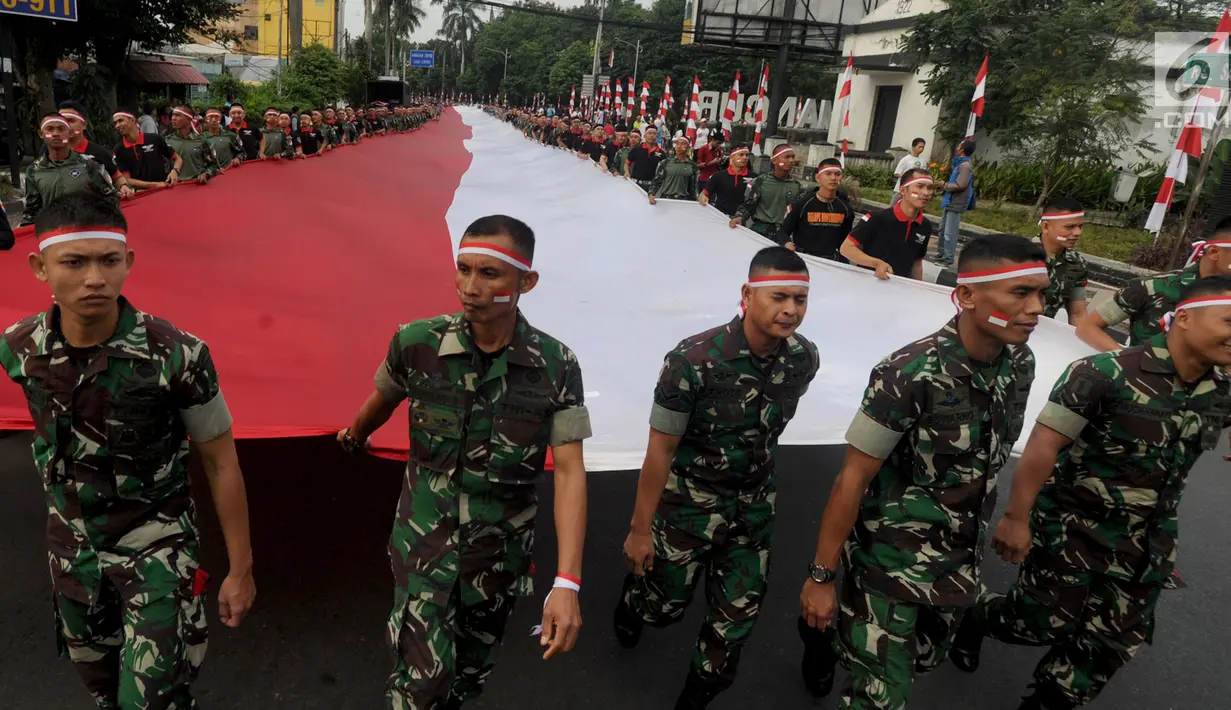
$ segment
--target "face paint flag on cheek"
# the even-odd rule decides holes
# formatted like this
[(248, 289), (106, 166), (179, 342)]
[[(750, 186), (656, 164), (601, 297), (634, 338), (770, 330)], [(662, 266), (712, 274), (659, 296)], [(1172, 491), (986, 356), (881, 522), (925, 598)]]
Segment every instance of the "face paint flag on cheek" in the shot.
[(493, 298), (494, 303), (511, 303), (511, 292), (497, 293)]
[[(1001, 268), (979, 271), (959, 273), (956, 283), (960, 285), (982, 283), (1009, 279), (1032, 275), (1047, 275), (1046, 265), (1040, 262), (1023, 263)], [(1012, 317), (994, 310), (992, 314), (988, 319), (992, 324), (1005, 328)], [(961, 308), (957, 299), (956, 287), (951, 295), (951, 301), (960, 314)]]

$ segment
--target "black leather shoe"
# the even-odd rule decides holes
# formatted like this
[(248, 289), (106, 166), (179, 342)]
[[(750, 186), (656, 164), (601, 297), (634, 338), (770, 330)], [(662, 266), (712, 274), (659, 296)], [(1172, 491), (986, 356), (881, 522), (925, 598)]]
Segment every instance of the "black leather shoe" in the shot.
[(629, 573), (625, 578), (620, 598), (614, 613), (614, 630), (618, 642), (623, 648), (630, 649), (635, 648), (639, 643), (645, 623), (643, 619), (632, 611), (625, 602), (628, 592), (636, 582), (635, 574)]
[(980, 663), (981, 645), (985, 636), (983, 626), (975, 617), (974, 613), (967, 613), (964, 618), (955, 637), (954, 643), (948, 654), (950, 659), (958, 669), (968, 673), (974, 673), (978, 668)]
[(711, 683), (701, 679), (690, 672), (687, 678), (683, 689), (674, 706), (674, 710), (705, 710), (713, 699), (722, 691)]
[(825, 629), (817, 629), (808, 625), (805, 619), (801, 617), (797, 619), (797, 629), (800, 637), (804, 644), (804, 652), (801, 664), (801, 673), (806, 688), (811, 696), (818, 699), (826, 697), (832, 690), (835, 678), (835, 667), (838, 659), (834, 648), (835, 632), (832, 627)]

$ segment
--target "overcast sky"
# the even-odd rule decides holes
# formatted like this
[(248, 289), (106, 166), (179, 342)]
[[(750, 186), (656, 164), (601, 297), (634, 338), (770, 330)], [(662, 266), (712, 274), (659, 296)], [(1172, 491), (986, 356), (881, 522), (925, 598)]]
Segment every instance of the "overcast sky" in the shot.
[[(412, 41), (421, 42), (434, 38), (442, 23), (443, 6), (430, 4), (430, 0), (422, 0), (426, 16), (420, 28), (411, 37)], [(344, 16), (344, 29), (354, 37), (363, 33), (363, 0), (343, 0)], [(550, 0), (559, 7), (575, 7), (584, 4), (583, 0)], [(486, 21), (492, 8), (480, 5), (479, 14), (482, 19)], [(496, 0), (502, 2), (508, 2), (512, 4), (516, 0)], [(643, 1), (643, 5), (648, 3)]]

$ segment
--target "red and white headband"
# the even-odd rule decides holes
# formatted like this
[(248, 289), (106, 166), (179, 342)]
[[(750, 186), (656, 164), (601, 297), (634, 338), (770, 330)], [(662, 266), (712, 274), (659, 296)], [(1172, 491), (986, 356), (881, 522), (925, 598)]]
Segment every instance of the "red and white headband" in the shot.
[(824, 173), (835, 172), (841, 174), (843, 173), (843, 168), (840, 166), (828, 165), (819, 169), (817, 172), (818, 175)]
[(1175, 315), (1179, 311), (1197, 308), (1213, 306), (1231, 306), (1231, 296), (1221, 295), (1219, 296), (1212, 296), (1195, 298), (1179, 303), (1173, 311), (1166, 314), (1161, 319), (1160, 324), (1164, 332), (1168, 332), (1170, 328)]
[(529, 271), (532, 267), (530, 261), (516, 253), (493, 244), (488, 243), (471, 241), (460, 245), (458, 251), (459, 256), (466, 254), (489, 256), (509, 264), (522, 271)]
[[(1038, 224), (1041, 226), (1044, 221), (1052, 221), (1084, 218), (1084, 211), (1075, 211), (1061, 212), (1045, 214), (1040, 217)], [(1068, 241), (1067, 237), (1056, 237), (1061, 241)]]
[(113, 114), (113, 120), (117, 118), (126, 118), (135, 121), (137, 120), (135, 116), (128, 112), (122, 111), (118, 111)]
[(49, 125), (57, 124), (69, 127), (68, 122), (63, 118), (55, 116), (44, 118), (40, 125), (40, 131), (45, 131)]
[(776, 159), (780, 156), (788, 152), (794, 153), (794, 149), (790, 146), (786, 145), (782, 145), (775, 149), (772, 155), (772, 159)]
[(773, 287), (797, 287), (810, 288), (809, 274), (805, 273), (799, 274), (783, 274), (767, 276), (751, 277), (748, 280), (747, 285), (752, 288)]
[(268, 109), (264, 114), (265, 117), (268, 117), (272, 115), (276, 116), (280, 114), (279, 113), (276, 109)]
[(1231, 239), (1211, 239), (1209, 240), (1201, 240), (1193, 242), (1193, 250), (1185, 264), (1186, 267), (1192, 264), (1199, 258), (1205, 254), (1208, 247), (1212, 247), (1231, 248)]
[(901, 184), (899, 189), (904, 189), (912, 185), (925, 183), (929, 184), (933, 184), (933, 178), (930, 176), (917, 176)]
[(85, 117), (76, 111), (71, 109), (62, 109), (60, 112), (62, 116), (69, 118), (73, 118), (82, 122), (83, 124), (87, 122)]
[(748, 148), (738, 148), (730, 153), (730, 157), (733, 157), (742, 153), (748, 153), (750, 152)]
[[(1011, 266), (979, 271), (959, 273), (956, 283), (960, 285), (966, 285), (1004, 280), (1033, 275), (1042, 275), (1047, 276), (1047, 266), (1039, 261), (1023, 264), (1016, 264)], [(994, 310), (988, 319), (991, 324), (1006, 328), (1012, 317)], [(960, 314), (961, 308), (957, 300), (956, 288), (951, 295), (951, 301)]]
[(206, 117), (212, 114), (220, 117), (224, 114), (218, 109), (208, 109), (205, 113)]
[(126, 243), (126, 233), (114, 227), (96, 226), (98, 227), (73, 227), (47, 232), (40, 235), (39, 248), (40, 252), (45, 250), (51, 246), (62, 243), (87, 239), (107, 239)]

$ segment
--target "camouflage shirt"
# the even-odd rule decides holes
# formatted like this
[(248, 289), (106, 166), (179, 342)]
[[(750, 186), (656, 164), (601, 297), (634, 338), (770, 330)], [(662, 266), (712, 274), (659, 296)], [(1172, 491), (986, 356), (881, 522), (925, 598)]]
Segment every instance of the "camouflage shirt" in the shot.
[(376, 376), (376, 388), (388, 402), (409, 401), (410, 460), (389, 546), (399, 592), (426, 590), (447, 596), (461, 578), (463, 601), (467, 605), (507, 592), (522, 596), (533, 593), (529, 572), (537, 503), (535, 484), (544, 469), (548, 449), (590, 437), (589, 414), (584, 406), (581, 369), (572, 351), (554, 338), (531, 327), (519, 313), (515, 334), (505, 350), (488, 364), (471, 340), (469, 326), (460, 313), (417, 321), (400, 327)]
[(1174, 309), (1184, 288), (1199, 278), (1199, 261), (1181, 270), (1161, 273), (1134, 279), (1114, 294), (1113, 298), (1105, 301), (1095, 310), (1109, 327), (1130, 319), (1130, 345), (1142, 345), (1161, 332), (1161, 317)]
[(1187, 475), (1203, 451), (1217, 447), (1223, 429), (1231, 425), (1231, 375), (1215, 366), (1197, 383), (1186, 384), (1177, 374), (1163, 335), (1145, 345), (1075, 360), (1057, 382), (1037, 421), (1074, 440), (1061, 454), (1053, 474), (1039, 496), (1031, 519), (1036, 544), (1066, 558), (1072, 565), (1116, 578), (1149, 582), (1164, 582), (1173, 568), (1178, 538), (1177, 512)]
[[(1073, 249), (1063, 249), (1055, 258), (1048, 256), (1047, 263), (1049, 286), (1045, 293), (1045, 307), (1043, 316), (1053, 318), (1062, 310), (1066, 311), (1071, 301), (1085, 301), (1089, 269), (1083, 257)], [(1041, 243), (1041, 239), (1035, 238), (1035, 243)]]
[(25, 318), (7, 329), (0, 341), (0, 366), (24, 389), (35, 430), (32, 456), (44, 483), (48, 513), (47, 534), (52, 580), (58, 593), (84, 604), (92, 603), (105, 576), (126, 599), (131, 599), (141, 581), (149, 578), (152, 550), (181, 547), (189, 557), (195, 554), (197, 532), (185, 461), (190, 440), (211, 441), (230, 429), (231, 421), (206, 344), (166, 322), (138, 311), (121, 298), (119, 322), (111, 338), (96, 348), (72, 349), (59, 330), (59, 307)]
[(1022, 429), (1028, 393), (1034, 377), (1035, 359), (1028, 346), (1006, 345), (996, 362), (981, 364), (971, 360), (960, 340), (956, 317), (936, 333), (911, 344), (885, 358), (873, 370), (859, 411), (847, 432), (847, 441), (859, 451), (885, 461), (866, 492), (847, 550), (853, 574), (869, 588), (903, 601), (940, 606), (969, 606), (977, 600), (986, 526), (994, 508), (997, 477)]
[(92, 183), (101, 190), (104, 195), (118, 201), (119, 195), (104, 167), (98, 162), (70, 150), (67, 157), (61, 161), (53, 160), (45, 154), (36, 159), (27, 169), (25, 175), (25, 200), (20, 225), (34, 224), (44, 206), (61, 196), (79, 190)]
[(229, 166), (234, 159), (245, 157), (244, 149), (239, 134), (221, 129), (216, 135), (206, 132), (202, 134), (202, 138), (207, 142), (212, 149), (217, 160), (218, 166), (224, 168)]
[[(795, 413), (799, 401), (818, 371), (819, 359), (815, 345), (797, 333), (784, 340), (775, 352), (762, 361), (751, 352), (738, 316), (729, 323), (685, 339), (667, 355), (654, 394), (650, 423), (653, 428), (668, 435), (681, 436), (659, 511), (674, 524), (677, 509), (700, 509), (715, 513), (737, 515), (740, 502), (763, 500), (774, 492), (774, 460), (779, 436)], [(705, 540), (714, 531), (702, 529), (689, 531)]]
[(219, 174), (219, 161), (209, 141), (202, 135), (190, 132), (187, 137), (181, 136), (173, 129), (163, 136), (166, 142), (182, 160), (182, 169), (178, 175), (180, 180), (189, 181), (197, 179), (203, 173), (212, 178)]
[(746, 226), (751, 220), (780, 227), (785, 218), (789, 207), (805, 190), (804, 185), (790, 177), (780, 179), (770, 172), (756, 176), (749, 186), (745, 200), (736, 213), (736, 217), (741, 217)]
[(694, 161), (688, 158), (680, 159), (673, 154), (667, 157), (658, 164), (655, 175), (648, 192), (656, 197), (674, 199), (695, 199), (698, 192), (698, 183), (699, 169)]

